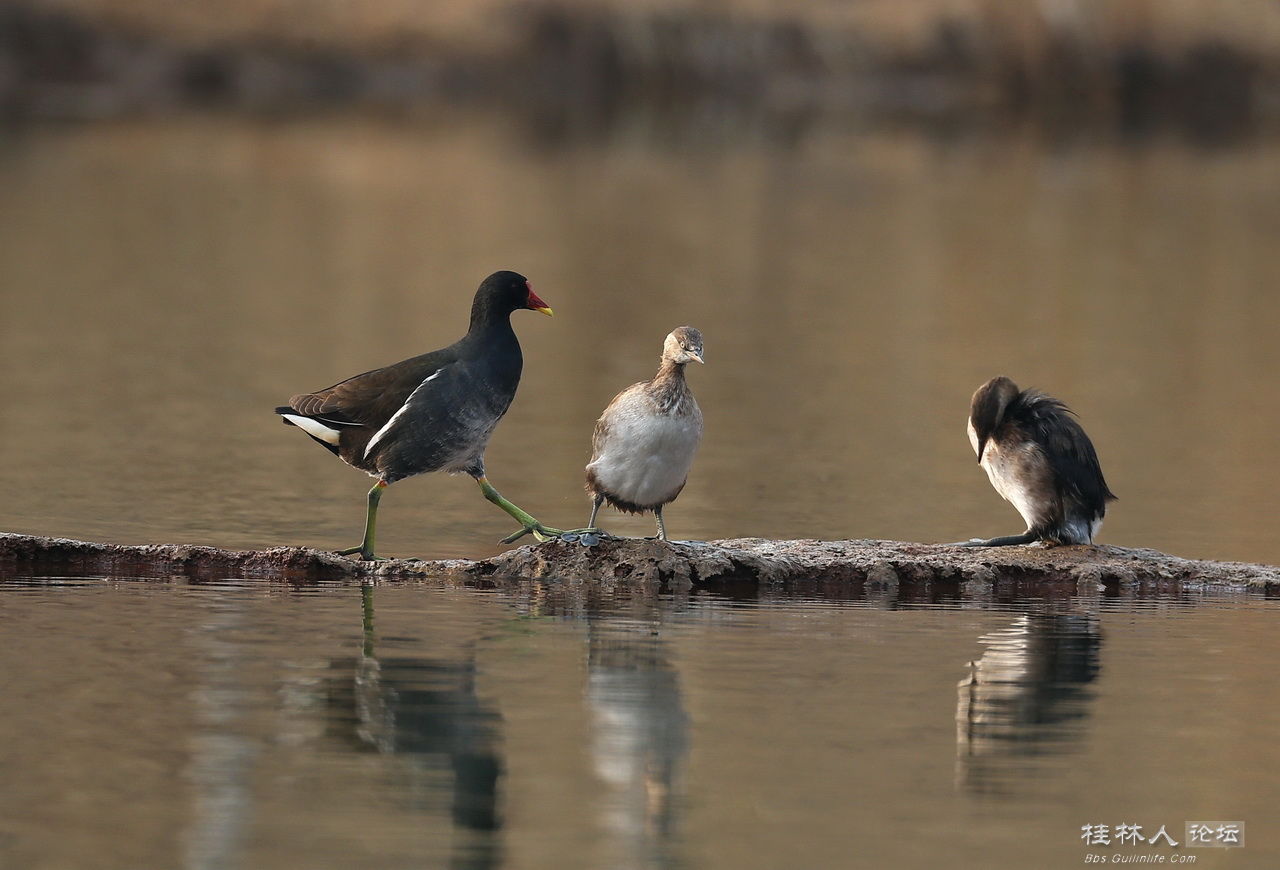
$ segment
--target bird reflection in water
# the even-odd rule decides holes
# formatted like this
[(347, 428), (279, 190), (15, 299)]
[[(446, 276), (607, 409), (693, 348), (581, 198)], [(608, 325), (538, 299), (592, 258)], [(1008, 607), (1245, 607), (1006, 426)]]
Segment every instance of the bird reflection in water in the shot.
[(977, 661), (969, 662), (969, 674), (959, 682), (957, 713), (957, 786), (981, 794), (1011, 794), (1021, 790), (1019, 784), (1044, 777), (1035, 758), (1071, 751), (1083, 737), (1079, 721), (1088, 715), (1093, 692), (1087, 686), (1098, 676), (1101, 635), (1096, 615), (1080, 612), (1053, 613), (1037, 612), (1020, 614), (1008, 627), (980, 636), (979, 641), (987, 649)]
[[(327, 700), (331, 733), (356, 748), (395, 756), (404, 762), (396, 772), (407, 779), (396, 790), (407, 797), (414, 808), (429, 813), (440, 811), (440, 793), (448, 794), (450, 818), (454, 833), (450, 867), (482, 870), (502, 865), (500, 833), (503, 824), (498, 810), (499, 782), (504, 770), (500, 750), (501, 714), (477, 697), (475, 652), (469, 649), (459, 661), (411, 657), (377, 657), (372, 585), (362, 586), (363, 644), (359, 658), (332, 660)], [(450, 770), (441, 783), (442, 759)]]
[(617, 619), (593, 622), (589, 629), (587, 701), (593, 723), (592, 756), (596, 774), (608, 788), (601, 819), (617, 850), (611, 868), (681, 867), (677, 826), (683, 797), (682, 774), (689, 747), (689, 717), (685, 710), (679, 678), (667, 642), (654, 622)]

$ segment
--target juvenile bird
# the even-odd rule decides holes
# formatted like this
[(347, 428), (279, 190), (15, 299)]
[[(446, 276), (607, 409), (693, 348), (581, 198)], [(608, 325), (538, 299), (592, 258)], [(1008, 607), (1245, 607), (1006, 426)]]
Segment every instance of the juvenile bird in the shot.
[(501, 496), (486, 479), (483, 454), (491, 434), (513, 400), (522, 373), (522, 351), (508, 318), (515, 309), (531, 309), (551, 316), (552, 312), (523, 275), (501, 270), (485, 279), (474, 296), (468, 333), (453, 345), (352, 377), (325, 389), (292, 397), (288, 405), (275, 408), (286, 424), (294, 425), (350, 465), (368, 473), (377, 481), (369, 492), (364, 538), (360, 545), (338, 552), (343, 555), (359, 554), (362, 559), (373, 561), (377, 507), (383, 490), (393, 482), (430, 471), (466, 472), (478, 482), (485, 497), (517, 520), (524, 531), (544, 540), (562, 532), (549, 528)]
[(594, 426), (591, 461), (586, 467), (587, 490), (593, 501), (588, 527), (593, 527), (600, 506), (606, 501), (618, 510), (632, 513), (655, 512), (659, 539), (667, 540), (662, 508), (675, 499), (683, 489), (703, 432), (703, 415), (686, 382), (685, 367), (689, 362), (703, 363), (703, 337), (697, 329), (685, 326), (674, 329), (665, 339), (659, 371), (651, 380), (634, 384), (615, 396)]
[(962, 546), (997, 546), (1025, 544), (1040, 540), (1057, 544), (1091, 544), (1101, 525), (1108, 501), (1117, 499), (1106, 484), (1093, 444), (1064, 403), (1036, 390), (1021, 391), (1008, 377), (996, 377), (979, 387), (972, 398), (967, 434), (979, 461), (997, 492), (1017, 509), (1028, 526), (1024, 534), (965, 542)]

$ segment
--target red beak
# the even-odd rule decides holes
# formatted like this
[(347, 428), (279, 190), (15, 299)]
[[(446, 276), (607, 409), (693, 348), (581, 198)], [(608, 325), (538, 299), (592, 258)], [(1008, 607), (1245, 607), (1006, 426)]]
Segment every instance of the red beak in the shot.
[(528, 289), (528, 296), (526, 304), (527, 308), (543, 313), (549, 316), (553, 316), (553, 311), (534, 291), (530, 282), (525, 282)]

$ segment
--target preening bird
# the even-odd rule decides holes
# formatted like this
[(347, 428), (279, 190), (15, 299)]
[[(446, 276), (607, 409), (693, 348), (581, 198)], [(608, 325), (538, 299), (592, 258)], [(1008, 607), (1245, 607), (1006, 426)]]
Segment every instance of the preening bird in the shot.
[(965, 542), (964, 546), (996, 546), (1026, 544), (1039, 540), (1059, 544), (1091, 544), (1101, 525), (1108, 501), (1117, 499), (1107, 486), (1092, 442), (1064, 403), (1036, 390), (1021, 391), (1008, 377), (996, 377), (979, 387), (972, 398), (968, 429), (969, 439), (995, 490), (1018, 510), (1028, 527), (1024, 534)]
[(523, 276), (511, 271), (498, 271), (484, 280), (474, 296), (468, 333), (452, 345), (347, 379), (326, 389), (294, 396), (287, 405), (275, 409), (285, 423), (295, 426), (350, 465), (377, 479), (368, 496), (365, 534), (361, 545), (338, 552), (344, 555), (359, 554), (362, 559), (373, 560), (377, 508), (383, 490), (393, 482), (430, 471), (466, 472), (478, 482), (486, 498), (517, 520), (525, 533), (533, 533), (540, 541), (559, 534), (502, 497), (486, 479), (483, 455), (489, 438), (514, 398), (522, 373), (523, 355), (509, 319), (514, 310), (528, 309), (551, 315), (552, 311)]
[(675, 329), (665, 338), (659, 371), (651, 380), (634, 384), (615, 396), (594, 426), (592, 459), (586, 467), (587, 490), (593, 501), (588, 527), (594, 526), (599, 507), (606, 501), (620, 511), (635, 513), (654, 511), (659, 539), (667, 540), (662, 508), (677, 497), (685, 485), (703, 430), (702, 413), (685, 379), (685, 366), (690, 362), (703, 363), (703, 337), (697, 329), (686, 326)]

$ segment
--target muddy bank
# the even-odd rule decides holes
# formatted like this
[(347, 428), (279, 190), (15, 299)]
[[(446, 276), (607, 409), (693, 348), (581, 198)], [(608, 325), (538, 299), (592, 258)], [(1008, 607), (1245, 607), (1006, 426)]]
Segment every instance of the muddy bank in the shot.
[(0, 576), (190, 577), (195, 579), (256, 578), (302, 582), (337, 580), (409, 581), (428, 577), (472, 585), (503, 587), (535, 580), (613, 588), (809, 591), (854, 595), (910, 589), (1003, 588), (1049, 584), (1059, 589), (1118, 589), (1144, 593), (1181, 591), (1215, 587), (1280, 591), (1280, 568), (1256, 564), (1188, 560), (1150, 550), (1106, 546), (1094, 547), (966, 549), (946, 545), (885, 541), (776, 541), (751, 538), (692, 543), (609, 538), (592, 549), (559, 541), (517, 548), (487, 560), (391, 561), (367, 563), (312, 549), (284, 547), (260, 551), (230, 551), (210, 547), (181, 545), (128, 546), (0, 533)]
[[(1245, 132), (1280, 113), (1280, 46), (1250, 36), (1247, 18), (1227, 28), (1194, 22), (1131, 31), (1086, 19), (1068, 24), (955, 5), (924, 8), (908, 20), (874, 2), (843, 12), (725, 6), (717, 9), (673, 3), (628, 5), (605, 2), (521, 4), (476, 0), (449, 16), (425, 16), (411, 4), (379, 5), (380, 15), (335, 5), (326, 15), (306, 14), (295, 0), (240, 0), (225, 16), (212, 17), (172, 4), (102, 0), (0, 2), (0, 108), (12, 115), (91, 117), (199, 106), (281, 111), (355, 104), (403, 108), (431, 102), (475, 102), (555, 118), (566, 112), (602, 123), (629, 104), (678, 113), (711, 104), (756, 112), (792, 124), (797, 114), (858, 112), (962, 121), (1027, 118), (1060, 128), (1099, 123), (1136, 131), (1171, 126), (1211, 135)], [(1255, 31), (1280, 25), (1280, 12), (1259, 6)]]

